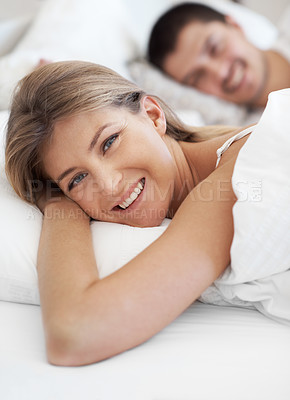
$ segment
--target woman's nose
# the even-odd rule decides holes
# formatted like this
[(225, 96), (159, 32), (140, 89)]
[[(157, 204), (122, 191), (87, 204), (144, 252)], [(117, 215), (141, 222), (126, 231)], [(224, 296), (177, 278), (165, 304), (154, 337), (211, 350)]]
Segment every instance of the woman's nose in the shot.
[(122, 172), (114, 169), (113, 168), (109, 168), (103, 167), (99, 173), (97, 178), (100, 193), (103, 193), (103, 195), (110, 196), (114, 197), (115, 196), (119, 194), (120, 190), (120, 183), (122, 182), (123, 176)]

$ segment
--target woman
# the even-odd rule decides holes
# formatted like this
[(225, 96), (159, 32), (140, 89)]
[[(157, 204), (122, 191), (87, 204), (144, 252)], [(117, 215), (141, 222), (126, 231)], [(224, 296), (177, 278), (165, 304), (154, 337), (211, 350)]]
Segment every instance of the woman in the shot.
[[(233, 142), (219, 160), (217, 169), (217, 149), (236, 133), (233, 128), (200, 128), (194, 131), (182, 125), (164, 103), (152, 96), (147, 95), (135, 85), (107, 68), (84, 62), (62, 62), (43, 66), (22, 80), (14, 96), (8, 127), (6, 153), (6, 171), (12, 185), (20, 197), (32, 203), (36, 202), (45, 215), (38, 254), (39, 287), (49, 362), (60, 365), (79, 365), (91, 363), (107, 358), (140, 344), (165, 327), (192, 303), (225, 270), (230, 260), (230, 248), (233, 236), (232, 208), (236, 200), (231, 184), (231, 177), (238, 152), (247, 139), (249, 130), (233, 138)], [(122, 268), (100, 281), (93, 251), (90, 229), (90, 218), (142, 227), (159, 225), (166, 216), (173, 219), (167, 230), (155, 242)], [(199, 138), (209, 132), (226, 134), (205, 141)], [(46, 185), (39, 195), (43, 182), (51, 182), (61, 189), (61, 193), (52, 185)]]

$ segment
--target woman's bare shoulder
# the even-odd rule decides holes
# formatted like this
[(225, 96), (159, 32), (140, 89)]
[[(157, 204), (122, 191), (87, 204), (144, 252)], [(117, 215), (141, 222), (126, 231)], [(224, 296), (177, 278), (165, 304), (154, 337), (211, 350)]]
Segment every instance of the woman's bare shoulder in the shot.
[(244, 145), (248, 139), (251, 133), (249, 133), (242, 137), (232, 143), (222, 155), (219, 165), (219, 167), (225, 164), (229, 161), (232, 160), (235, 162), (241, 149)]
[(196, 170), (200, 182), (207, 178), (215, 169), (217, 158), (217, 150), (229, 139), (238, 133), (243, 129), (238, 127), (237, 129), (233, 129), (229, 132), (225, 134), (202, 141), (196, 143), (180, 142), (180, 146), (187, 160), (189, 166), (192, 170)]
[(188, 195), (177, 211), (168, 229), (168, 234), (172, 234), (176, 239), (176, 249), (185, 242), (189, 244), (188, 249), (193, 252), (192, 257), (197, 248), (201, 249), (214, 260), (217, 269), (221, 271), (228, 265), (230, 257), (230, 247), (233, 236), (233, 228), (232, 209), (236, 199), (235, 195), (233, 191), (231, 181), (235, 160), (232, 158), (210, 174), (207, 178), (200, 182)]

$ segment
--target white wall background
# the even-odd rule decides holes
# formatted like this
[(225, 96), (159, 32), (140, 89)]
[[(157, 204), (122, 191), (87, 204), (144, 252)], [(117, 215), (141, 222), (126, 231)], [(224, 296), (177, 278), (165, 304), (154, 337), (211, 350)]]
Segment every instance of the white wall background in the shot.
[[(23, 16), (23, 14), (34, 13), (38, 8), (44, 0), (0, 0), (0, 22), (8, 17), (12, 16)], [(240, 0), (239, 2), (244, 5), (264, 15), (272, 21), (276, 23), (279, 18), (283, 12), (287, 4), (289, 4), (289, 0)], [(135, 6), (136, 8), (140, 0), (134, 0)], [(95, 0), (98, 1), (105, 1), (103, 0)], [(157, 4), (158, 7), (158, 0), (156, 0)]]
[(267, 17), (270, 21), (276, 24), (283, 13), (283, 11), (289, 3), (289, 0), (241, 0), (239, 3), (244, 5), (257, 12), (262, 14)]
[(30, 14), (36, 12), (39, 7), (44, 0), (0, 0), (0, 22), (12, 16), (23, 16), (23, 14)]

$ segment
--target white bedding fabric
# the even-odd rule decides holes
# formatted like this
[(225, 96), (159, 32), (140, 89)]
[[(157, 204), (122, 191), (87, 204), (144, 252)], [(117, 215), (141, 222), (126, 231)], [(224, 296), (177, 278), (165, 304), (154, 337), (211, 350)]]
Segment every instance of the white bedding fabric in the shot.
[(125, 4), (120, 0), (99, 1), (91, 0), (45, 0), (41, 6), (29, 29), (11, 52), (0, 58), (0, 109), (4, 110), (9, 108), (12, 91), (18, 80), (35, 68), (41, 58), (51, 61), (56, 61), (76, 59), (85, 60), (105, 65), (115, 70), (124, 76), (129, 77), (125, 62), (134, 55), (134, 37), (130, 36)]
[(90, 366), (70, 368), (50, 366), (46, 361), (43, 332), (39, 306), (0, 302), (1, 327), (0, 332), (0, 393), (3, 400), (174, 400), (290, 400), (289, 372), (290, 364), (290, 329), (267, 318), (255, 310), (211, 306), (197, 302), (161, 332), (145, 343), (118, 356)]
[(242, 126), (248, 125), (258, 122), (263, 110), (259, 108), (250, 112), (246, 107), (240, 106), (201, 92), (191, 87), (180, 84), (164, 74), (158, 69), (151, 65), (144, 59), (132, 60), (128, 65), (132, 79), (148, 93), (157, 95), (167, 103), (174, 110), (189, 110), (193, 109), (198, 111), (200, 115), (204, 125), (225, 124), (225, 125)]
[(214, 284), (202, 294), (201, 300), (215, 304), (230, 304), (249, 307), (253, 306), (266, 315), (285, 323), (290, 324), (290, 189), (289, 181), (290, 167), (289, 151), (290, 147), (290, 137), (289, 133), (290, 121), (290, 88), (271, 93), (265, 110), (258, 124), (239, 153), (232, 178), (233, 188), (237, 197), (237, 201), (233, 209), (235, 232), (231, 249), (231, 264)]

